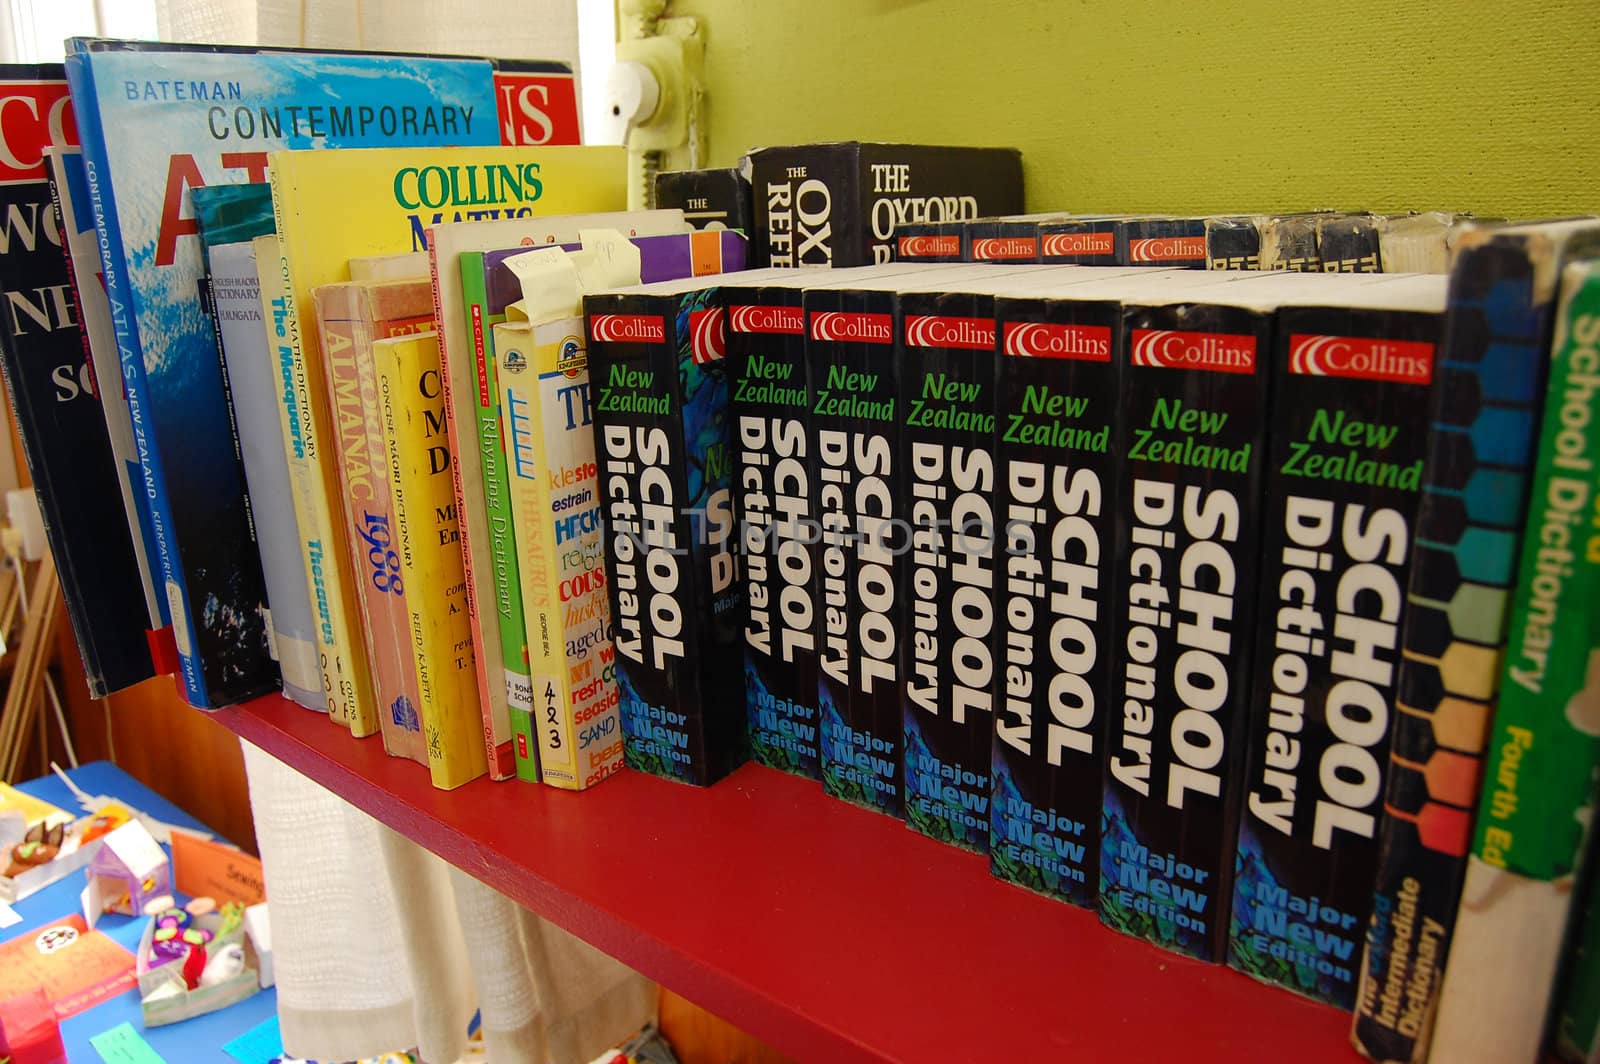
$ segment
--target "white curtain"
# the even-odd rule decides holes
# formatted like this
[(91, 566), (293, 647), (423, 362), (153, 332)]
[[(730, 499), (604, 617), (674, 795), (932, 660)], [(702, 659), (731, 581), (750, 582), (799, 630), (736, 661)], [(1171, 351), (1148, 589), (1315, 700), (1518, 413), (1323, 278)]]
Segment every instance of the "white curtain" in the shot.
[(447, 53), (516, 58), (546, 58), (579, 61), (576, 0), (519, 0), (510, 4), (493, 0), (156, 0), (157, 22), (162, 40)]
[(655, 1015), (655, 984), (444, 862), (246, 742), (245, 760), (271, 918), (279, 1020), (287, 1053), (320, 1060), (354, 1060), (417, 1046), (424, 1062), (452, 1062), (461, 1057), (472, 1012), (480, 1011), (487, 1059), (497, 1064), (578, 1064), (627, 1039)]

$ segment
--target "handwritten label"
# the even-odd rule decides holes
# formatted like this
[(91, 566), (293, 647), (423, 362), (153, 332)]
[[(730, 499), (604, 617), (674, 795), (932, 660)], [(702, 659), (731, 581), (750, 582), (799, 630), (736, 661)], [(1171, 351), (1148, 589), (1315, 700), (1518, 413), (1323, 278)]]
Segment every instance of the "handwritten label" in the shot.
[(175, 886), (179, 891), (192, 897), (209, 896), (221, 904), (232, 900), (250, 906), (266, 898), (260, 860), (222, 843), (199, 839), (176, 830), (172, 834), (172, 854)]
[(165, 1064), (164, 1060), (129, 1023), (124, 1022), (91, 1038), (89, 1042), (106, 1064)]

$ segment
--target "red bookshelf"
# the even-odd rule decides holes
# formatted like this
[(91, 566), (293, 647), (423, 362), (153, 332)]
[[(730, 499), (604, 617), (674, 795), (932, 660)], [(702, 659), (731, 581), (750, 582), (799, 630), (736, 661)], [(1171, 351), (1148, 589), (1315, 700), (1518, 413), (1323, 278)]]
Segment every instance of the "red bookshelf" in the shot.
[(1227, 970), (1178, 958), (1103, 928), (1092, 915), (993, 880), (984, 859), (926, 840), (892, 820), (825, 798), (816, 784), (754, 765), (703, 791), (627, 771), (582, 795), (527, 784), (478, 781), (452, 792), (434, 790), (423, 767), (386, 756), (378, 739), (354, 740), (320, 716), (270, 696), (214, 715), (227, 727), (423, 846), (673, 990), (802, 1061), (908, 1060), (1175, 1060), (1191, 1063), (1293, 1058), (1299, 1064), (1354, 1061), (1345, 1015)]

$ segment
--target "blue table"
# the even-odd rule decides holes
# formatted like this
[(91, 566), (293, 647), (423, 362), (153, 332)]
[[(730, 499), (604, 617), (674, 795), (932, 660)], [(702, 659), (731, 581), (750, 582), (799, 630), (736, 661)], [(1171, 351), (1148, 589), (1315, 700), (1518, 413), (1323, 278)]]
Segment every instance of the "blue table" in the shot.
[[(71, 1064), (99, 1064), (101, 1057), (90, 1045), (91, 1038), (126, 1021), (170, 1064), (197, 1062), (235, 1062), (221, 1047), (271, 1017), (276, 1011), (276, 992), (269, 988), (228, 1008), (172, 1025), (144, 1030), (136, 988), (67, 1020), (60, 1027)], [(207, 831), (212, 830), (158, 795), (109, 762), (94, 762), (67, 773), (74, 783), (89, 795), (105, 795), (170, 824)], [(74, 912), (81, 913), (79, 894), (86, 880), (82, 872), (69, 876), (14, 905), (23, 922), (0, 931), (0, 942), (19, 938)], [(70, 792), (54, 775), (17, 785), (18, 789), (75, 814), (82, 811)], [(133, 953), (137, 948), (145, 920), (106, 914), (95, 926)]]

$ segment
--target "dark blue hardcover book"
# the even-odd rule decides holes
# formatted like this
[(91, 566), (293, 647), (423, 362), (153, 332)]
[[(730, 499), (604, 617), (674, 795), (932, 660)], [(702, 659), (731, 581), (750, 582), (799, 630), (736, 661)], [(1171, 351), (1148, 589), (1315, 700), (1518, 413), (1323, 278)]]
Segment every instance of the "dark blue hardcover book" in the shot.
[(726, 352), (725, 312), (714, 277), (661, 283), (588, 296), (585, 300), (599, 485), (605, 508), (608, 586), (626, 764), (633, 769), (696, 785), (709, 785), (743, 763), (747, 754), (742, 653), (745, 599), (737, 574), (737, 541), (734, 530), (732, 442)]
[[(997, 623), (993, 591), (997, 570), (996, 480), (1003, 474), (995, 457), (996, 389), (995, 298), (985, 279), (968, 275), (965, 280), (933, 281), (942, 290), (906, 290), (898, 294), (895, 310), (899, 488), (909, 547), (899, 559), (899, 611), (904, 817), (921, 834), (979, 853), (988, 852)], [(1001, 242), (1019, 238), (1000, 236), (977, 239)]]
[(751, 758), (759, 763), (812, 778), (819, 776), (816, 620), (820, 606), (815, 577), (821, 560), (811, 488), (815, 455), (810, 433), (802, 279), (787, 271), (779, 278), (770, 271), (722, 287), (728, 319), (728, 356), (737, 481), (736, 516), (741, 533), (741, 569), (746, 601), (743, 667)]
[(76, 138), (63, 67), (57, 64), (0, 67), (5, 104), (17, 100), (2, 131), (6, 161), (0, 165), (0, 285), (5, 313), (0, 335), (0, 360), (21, 442), (92, 696), (100, 697), (153, 675), (147, 631), (148, 614), (108, 434), (82, 336), (61, 224), (53, 205), (43, 148), (54, 140), (73, 145)]
[(1392, 722), (1404, 594), (1427, 434), (1427, 415), (1444, 295), (1444, 277), (1392, 278), (1329, 300), (1330, 305), (1285, 307), (1278, 312), (1272, 349), (1272, 407), (1262, 512), (1262, 555), (1245, 776), (1228, 953), (1229, 964), (1244, 972), (1350, 1010), (1372, 899), (1384, 767)]
[(1204, 269), (1207, 263), (1206, 218), (1133, 218), (1118, 221), (1115, 233), (1117, 265)]
[(1103, 732), (1112, 703), (1111, 583), (1118, 458), (1113, 435), (1121, 404), (1121, 369), (1115, 358), (1122, 330), (1122, 306), (1114, 299), (1050, 299), (1060, 291), (1035, 296), (1004, 296), (996, 301), (997, 332), (996, 519), (1001, 531), (995, 585), (997, 625), (995, 731), (992, 746), (990, 869), (999, 878), (1090, 909), (1098, 904)]

